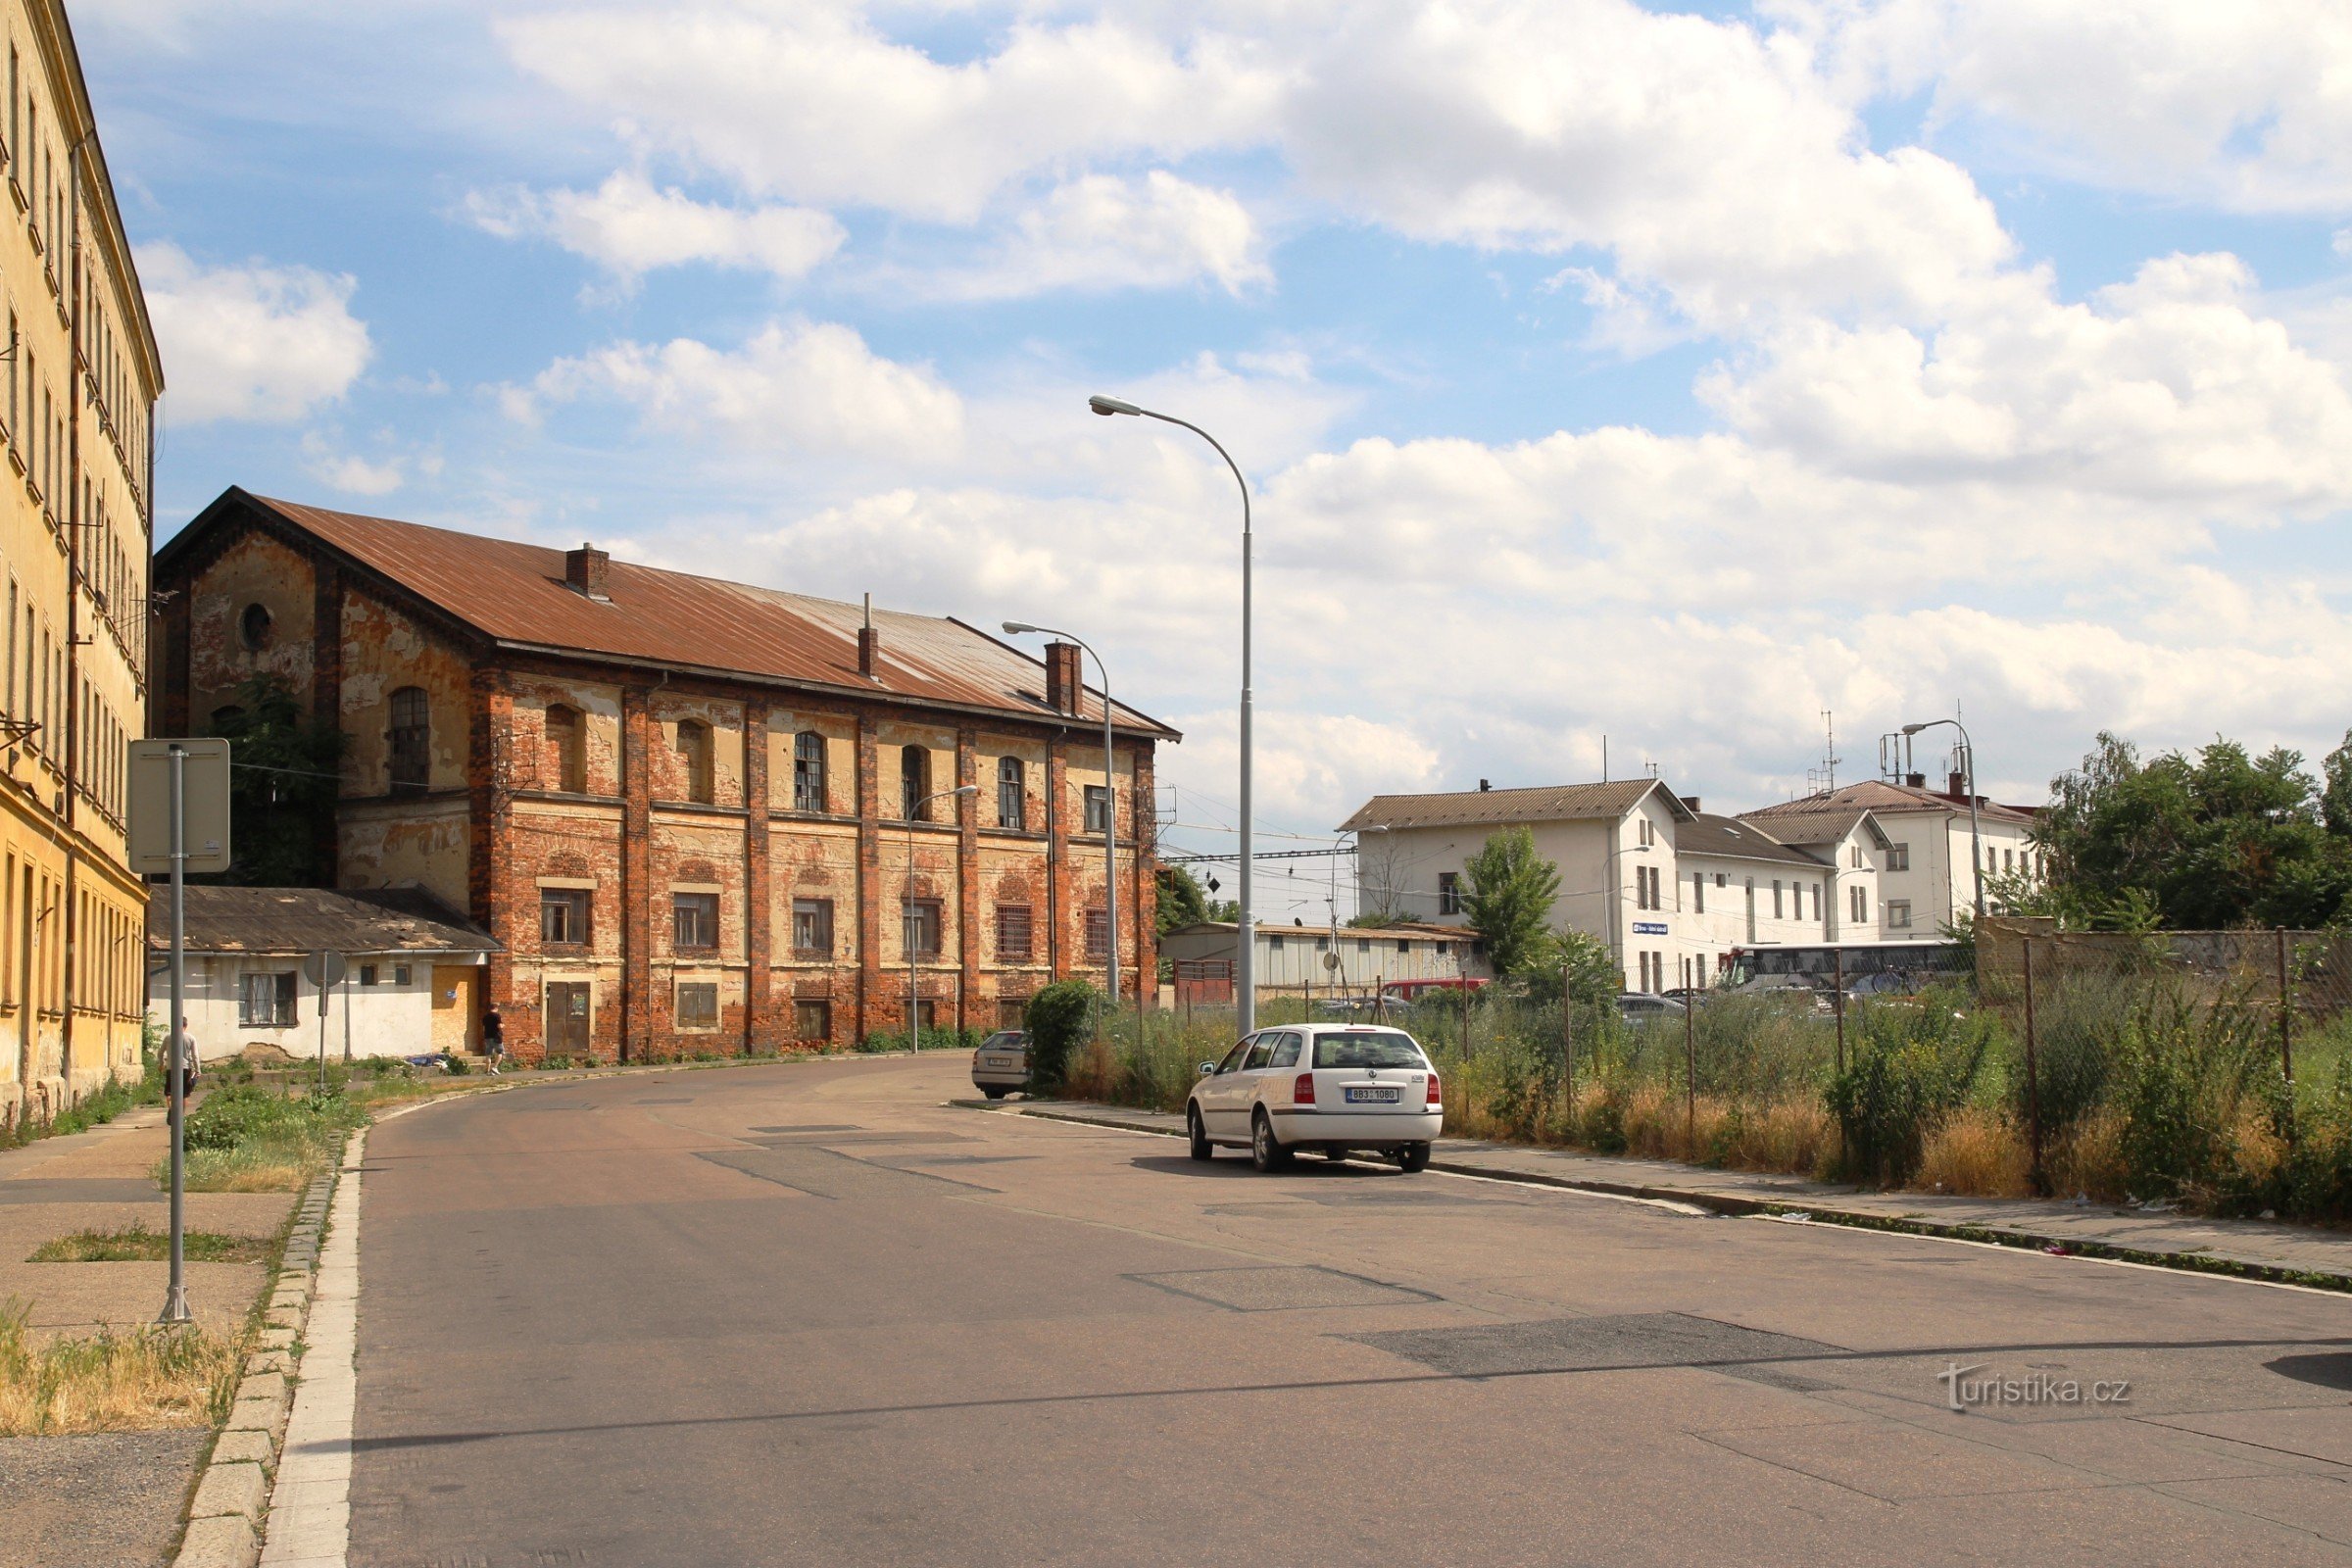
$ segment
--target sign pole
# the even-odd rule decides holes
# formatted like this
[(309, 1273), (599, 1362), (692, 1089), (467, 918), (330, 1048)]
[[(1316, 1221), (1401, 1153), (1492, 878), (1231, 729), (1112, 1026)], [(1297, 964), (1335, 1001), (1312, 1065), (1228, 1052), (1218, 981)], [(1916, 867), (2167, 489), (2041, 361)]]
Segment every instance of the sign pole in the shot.
[(184, 1015), (185, 956), (184, 874), (186, 858), (184, 798), (186, 750), (175, 743), (169, 748), (170, 805), (169, 814), (171, 952), (169, 993), (171, 1022), (168, 1076), (171, 1110), (170, 1272), (168, 1298), (159, 1320), (167, 1324), (191, 1321), (184, 1276), (184, 1215), (186, 1069), (192, 1050)]

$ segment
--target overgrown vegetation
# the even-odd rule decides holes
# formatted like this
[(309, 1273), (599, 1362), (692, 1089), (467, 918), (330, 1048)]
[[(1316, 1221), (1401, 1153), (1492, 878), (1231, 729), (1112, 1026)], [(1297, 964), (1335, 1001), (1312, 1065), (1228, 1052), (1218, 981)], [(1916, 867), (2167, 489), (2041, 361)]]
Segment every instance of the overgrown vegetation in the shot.
[(237, 1346), (192, 1325), (105, 1332), (86, 1338), (60, 1337), (35, 1347), (28, 1332), (29, 1307), (19, 1298), (0, 1300), (0, 1436), (27, 1436), (216, 1425), (225, 1417), (240, 1367)]
[(110, 1122), (130, 1108), (162, 1100), (164, 1093), (161, 1071), (151, 1064), (142, 1078), (130, 1081), (112, 1080), (46, 1123), (37, 1123), (21, 1116), (14, 1124), (0, 1125), (0, 1149), (16, 1148), (43, 1138), (78, 1134)]
[[(162, 1261), (170, 1258), (170, 1233), (150, 1229), (140, 1221), (111, 1231), (83, 1230), (43, 1243), (26, 1259), (34, 1263), (62, 1262)], [(271, 1250), (268, 1239), (233, 1236), (210, 1231), (190, 1230), (183, 1232), (183, 1257), (190, 1262), (249, 1262), (267, 1257)]]
[(230, 740), (238, 764), (231, 781), (231, 842), (234, 856), (228, 871), (203, 879), (249, 886), (290, 887), (334, 886), (331, 826), (339, 788), (337, 775), (348, 739), (334, 724), (317, 722), (306, 712), (294, 689), (281, 675), (260, 670), (235, 688), (234, 701), (212, 713), (211, 733)]
[[(366, 1108), (345, 1091), (345, 1073), (331, 1068), (328, 1093), (296, 1092), (292, 1086), (274, 1089), (250, 1082), (214, 1089), (189, 1114), (185, 1131), (186, 1184), (190, 1191), (228, 1192), (297, 1191), (328, 1164), (345, 1134), (366, 1122)], [(169, 1160), (163, 1160), (154, 1169), (159, 1184), (169, 1182)]]
[(1053, 1093), (1067, 1079), (1074, 1056), (1093, 1032), (1099, 1001), (1098, 991), (1087, 981), (1072, 979), (1046, 985), (1031, 997), (1024, 1010), (1024, 1026), (1029, 1035), (1028, 1061), (1032, 1092)]

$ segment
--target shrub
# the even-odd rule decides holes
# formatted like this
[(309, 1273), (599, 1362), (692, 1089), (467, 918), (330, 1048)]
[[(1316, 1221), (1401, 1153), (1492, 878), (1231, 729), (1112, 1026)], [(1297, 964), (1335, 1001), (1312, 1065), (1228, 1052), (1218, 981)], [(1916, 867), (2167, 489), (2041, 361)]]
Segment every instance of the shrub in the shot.
[(1031, 996), (1024, 1012), (1024, 1025), (1030, 1037), (1029, 1057), (1031, 1084), (1045, 1093), (1059, 1089), (1066, 1079), (1076, 1048), (1091, 1035), (1099, 994), (1087, 981), (1073, 979), (1052, 983)]
[(1847, 1070), (1833, 1077), (1823, 1099), (1840, 1126), (1844, 1141), (1843, 1168), (1849, 1177), (1891, 1184), (1906, 1182), (1919, 1169), (1928, 1136), (1970, 1097), (1985, 1058), (1992, 1032), (1990, 1021), (1941, 1006), (1873, 1008), (1854, 1015), (1859, 1028), (1848, 1033), (1853, 1047)]

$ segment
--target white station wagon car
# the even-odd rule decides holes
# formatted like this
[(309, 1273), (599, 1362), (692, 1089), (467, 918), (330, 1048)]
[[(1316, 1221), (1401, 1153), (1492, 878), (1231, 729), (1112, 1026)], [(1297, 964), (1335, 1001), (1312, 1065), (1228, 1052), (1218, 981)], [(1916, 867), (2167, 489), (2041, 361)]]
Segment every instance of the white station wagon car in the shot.
[(1014, 1091), (1026, 1088), (1028, 1080), (1027, 1033), (1017, 1030), (1002, 1030), (989, 1035), (973, 1053), (971, 1067), (972, 1082), (989, 1100), (998, 1100)]
[(1315, 1150), (1338, 1159), (1352, 1151), (1379, 1151), (1394, 1156), (1407, 1172), (1425, 1169), (1443, 1121), (1440, 1077), (1412, 1036), (1395, 1028), (1361, 1024), (1310, 1023), (1262, 1029), (1241, 1041), (1220, 1062), (1201, 1064), (1186, 1109), (1191, 1155), (1195, 1160), (1210, 1160), (1217, 1146), (1247, 1147), (1260, 1172), (1281, 1168), (1298, 1149)]

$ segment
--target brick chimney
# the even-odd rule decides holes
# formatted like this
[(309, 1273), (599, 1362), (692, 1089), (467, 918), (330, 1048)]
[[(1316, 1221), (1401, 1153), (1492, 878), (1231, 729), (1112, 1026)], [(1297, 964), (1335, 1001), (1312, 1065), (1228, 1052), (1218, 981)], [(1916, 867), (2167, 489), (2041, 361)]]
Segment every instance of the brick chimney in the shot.
[(876, 678), (878, 656), (878, 633), (871, 620), (871, 594), (864, 595), (864, 620), (858, 634), (858, 669), (861, 676), (870, 679)]
[(1082, 650), (1075, 644), (1055, 640), (1046, 646), (1047, 704), (1054, 711), (1074, 715), (1080, 712), (1083, 696)]
[(1682, 803), (1694, 814), (1698, 814), (1701, 809), (1701, 798), (1694, 795), (1681, 796)]
[(1905, 776), (1905, 783), (1912, 788), (1925, 790), (1927, 784), (1927, 776), (1922, 772), (1913, 772)]
[(565, 580), (570, 587), (593, 600), (609, 602), (607, 582), (609, 554), (584, 543), (581, 548), (565, 552)]
[(1948, 774), (1949, 794), (1954, 797), (1963, 800), (1967, 799), (1967, 776), (1963, 771), (1954, 770)]

